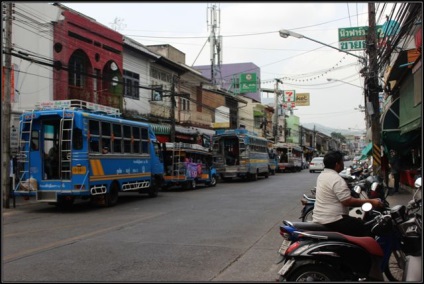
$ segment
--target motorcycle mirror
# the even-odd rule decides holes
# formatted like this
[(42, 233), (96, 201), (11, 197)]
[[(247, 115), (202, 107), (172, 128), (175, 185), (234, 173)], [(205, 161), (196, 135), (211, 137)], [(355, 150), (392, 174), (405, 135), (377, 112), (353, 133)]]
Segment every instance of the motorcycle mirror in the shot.
[(354, 191), (359, 194), (361, 193), (361, 187), (358, 185), (357, 184), (354, 188)]
[(367, 212), (371, 210), (372, 208), (372, 204), (368, 202), (367, 202), (365, 203), (361, 206), (361, 207), (363, 211)]

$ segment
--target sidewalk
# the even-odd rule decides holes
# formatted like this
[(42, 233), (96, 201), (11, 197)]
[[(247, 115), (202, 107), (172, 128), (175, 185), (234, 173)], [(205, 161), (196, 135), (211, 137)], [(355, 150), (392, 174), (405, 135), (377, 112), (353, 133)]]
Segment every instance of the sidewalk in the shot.
[(399, 193), (393, 193), (395, 194), (387, 196), (387, 200), (392, 208), (395, 205), (404, 205), (406, 206), (411, 199), (412, 201), (413, 196), (415, 192), (415, 188), (414, 188), (401, 184), (399, 191)]

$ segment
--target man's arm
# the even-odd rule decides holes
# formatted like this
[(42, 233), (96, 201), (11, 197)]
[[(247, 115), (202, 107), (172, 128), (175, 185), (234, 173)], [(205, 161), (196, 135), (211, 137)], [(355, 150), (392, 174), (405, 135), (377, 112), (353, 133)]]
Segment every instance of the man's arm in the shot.
[(383, 204), (380, 199), (376, 198), (377, 199), (362, 199), (350, 197), (350, 198), (347, 199), (341, 202), (343, 206), (348, 207), (359, 207), (368, 202), (371, 203), (374, 208), (378, 208), (383, 207)]

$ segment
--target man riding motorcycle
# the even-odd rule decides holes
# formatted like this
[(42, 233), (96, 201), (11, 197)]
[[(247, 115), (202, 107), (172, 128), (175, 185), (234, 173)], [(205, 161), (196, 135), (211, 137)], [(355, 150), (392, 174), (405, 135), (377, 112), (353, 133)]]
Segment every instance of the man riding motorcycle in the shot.
[(324, 171), (318, 176), (316, 190), (316, 198), (313, 216), (313, 221), (318, 223), (323, 224), (331, 230), (345, 234), (355, 236), (370, 236), (370, 232), (361, 219), (349, 216), (349, 207), (359, 207), (368, 202), (372, 204), (374, 208), (382, 208), (384, 203), (379, 199), (365, 199), (355, 198), (351, 196), (351, 192), (343, 178), (339, 174), (344, 168), (343, 154), (339, 151), (329, 151), (324, 157)]

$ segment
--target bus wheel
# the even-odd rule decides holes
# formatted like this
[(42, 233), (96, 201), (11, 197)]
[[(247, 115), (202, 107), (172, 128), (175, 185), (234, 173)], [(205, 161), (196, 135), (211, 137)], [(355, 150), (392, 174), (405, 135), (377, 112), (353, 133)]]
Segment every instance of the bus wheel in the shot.
[(256, 171), (254, 174), (250, 174), (250, 179), (253, 181), (257, 181), (258, 179), (258, 175)]
[(74, 202), (74, 197), (69, 196), (65, 196), (63, 197), (59, 197), (58, 202), (56, 204), (57, 207), (63, 209), (70, 209), (72, 206)]
[(189, 188), (191, 189), (195, 189), (197, 184), (196, 185), (196, 181), (194, 178), (193, 180), (189, 182)]
[(110, 192), (106, 193), (106, 205), (107, 207), (111, 207), (117, 204), (118, 200), (118, 197), (119, 187), (118, 183), (114, 182), (111, 186), (109, 191)]
[(148, 193), (149, 197), (153, 198), (158, 196), (159, 187), (157, 182), (154, 182), (149, 189)]

